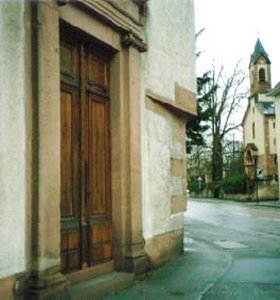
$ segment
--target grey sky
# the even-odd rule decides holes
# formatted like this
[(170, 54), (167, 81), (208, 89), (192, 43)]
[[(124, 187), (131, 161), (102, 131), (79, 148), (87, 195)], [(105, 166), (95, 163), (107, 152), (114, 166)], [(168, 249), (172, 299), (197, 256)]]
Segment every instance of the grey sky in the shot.
[(204, 52), (197, 62), (197, 68), (198, 74), (208, 69), (214, 58), (215, 64), (223, 63), (224, 66), (230, 70), (240, 58), (242, 61), (242, 68), (247, 71), (251, 53), (253, 52), (254, 46), (259, 35), (265, 49), (269, 55), (271, 61), (272, 79), (272, 84), (275, 85), (280, 79), (280, 38), (279, 34), (280, 24), (280, 0), (237, 0), (233, 1), (229, 0), (194, 0), (196, 13), (196, 32), (205, 26), (205, 31), (198, 40), (197, 46), (199, 50)]

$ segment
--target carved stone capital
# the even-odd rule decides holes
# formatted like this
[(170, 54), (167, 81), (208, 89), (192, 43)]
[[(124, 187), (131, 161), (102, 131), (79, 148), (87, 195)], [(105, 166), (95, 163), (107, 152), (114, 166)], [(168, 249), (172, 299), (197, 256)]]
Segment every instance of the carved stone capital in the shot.
[(146, 43), (144, 43), (142, 39), (136, 36), (132, 33), (130, 32), (126, 32), (122, 37), (122, 43), (123, 47), (127, 48), (132, 47), (136, 48), (139, 52), (146, 52), (148, 49), (148, 47)]
[(139, 13), (142, 15), (146, 15), (147, 5), (148, 0), (133, 0), (135, 4), (136, 3), (138, 5), (139, 9)]

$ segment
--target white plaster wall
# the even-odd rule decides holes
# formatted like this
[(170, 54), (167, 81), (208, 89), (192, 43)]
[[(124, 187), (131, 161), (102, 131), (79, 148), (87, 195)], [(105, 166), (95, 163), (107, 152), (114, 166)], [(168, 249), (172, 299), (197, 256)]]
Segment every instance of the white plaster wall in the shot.
[(268, 94), (259, 94), (258, 97), (259, 97), (259, 101), (266, 102), (273, 102), (274, 101), (273, 97), (269, 96), (266, 95)]
[(165, 117), (145, 108), (145, 90), (149, 89), (154, 93), (175, 101), (175, 83), (196, 94), (195, 51), (194, 9), (192, 0), (154, 0), (148, 2), (146, 34), (145, 38), (149, 47), (148, 52), (142, 55), (142, 68), (144, 68), (142, 98), (142, 125), (143, 181), (143, 232), (146, 239), (182, 228), (183, 222), (183, 212), (171, 216), (171, 196), (182, 195), (183, 183), (181, 178), (171, 176), (170, 162), (171, 158), (180, 159), (185, 159), (185, 146), (174, 139), (171, 119)]
[[(247, 114), (247, 117), (244, 123), (244, 142), (245, 146), (249, 143), (254, 143), (258, 148), (258, 154), (260, 155), (264, 154), (264, 131), (263, 116), (255, 105), (254, 101), (252, 99), (251, 101), (251, 105)], [(252, 129), (253, 122), (255, 122), (255, 138), (253, 138)]]
[(258, 149), (258, 153), (259, 155), (263, 155), (265, 152), (264, 133), (264, 117), (262, 113), (260, 112), (258, 108), (255, 109), (255, 114), (254, 118), (255, 122), (255, 130), (256, 134), (255, 143), (257, 145)]
[(150, 188), (149, 194), (151, 219), (151, 228), (147, 228), (149, 231), (148, 237), (169, 231), (170, 201), (171, 180), (170, 173), (170, 143), (172, 136), (171, 128), (164, 117), (156, 115), (152, 112), (147, 111), (147, 119), (146, 128), (148, 137), (149, 137), (147, 145), (149, 166), (148, 171), (149, 184)]
[(24, 1), (0, 1), (0, 99), (0, 207), (0, 234), (1, 238), (0, 251), (0, 278), (8, 276), (12, 274), (24, 271), (25, 267), (25, 175), (26, 166), (25, 161), (25, 122), (24, 71), (24, 36), (25, 32), (24, 19)]
[(254, 142), (255, 144), (255, 141), (253, 141), (252, 132), (252, 124), (253, 122), (252, 113), (253, 115), (252, 110), (253, 109), (252, 107), (253, 103), (251, 103), (251, 105), (247, 113), (246, 120), (245, 118), (243, 127), (244, 131), (244, 143), (245, 147), (248, 143)]
[[(276, 151), (278, 159), (277, 158), (278, 168), (278, 177), (280, 174), (280, 138), (279, 140), (280, 134), (280, 95), (275, 98), (275, 104), (276, 122), (276, 137), (277, 135), (276, 141), (276, 145), (277, 149)], [(278, 180), (279, 186), (279, 198), (280, 196), (280, 180)]]
[(149, 49), (146, 55), (147, 62), (146, 77), (146, 87), (156, 93), (174, 100), (175, 91), (174, 84), (176, 83), (196, 94), (195, 54), (194, 7), (193, 0), (155, 0), (153, 1), (148, 1), (148, 9), (146, 37), (148, 43)]
[(145, 126), (146, 130), (146, 137), (148, 137), (145, 141), (146, 150), (145, 153), (146, 154), (144, 163), (146, 167), (145, 169), (144, 188), (144, 195), (143, 216), (144, 220), (143, 229), (145, 238), (148, 238), (182, 228), (183, 214), (179, 213), (175, 215), (171, 215), (171, 196), (182, 195), (183, 182), (181, 177), (170, 176), (170, 163), (171, 157), (180, 159), (184, 159), (184, 153), (185, 149), (179, 144), (174, 141), (172, 134), (172, 129), (168, 120), (162, 116), (150, 111), (146, 111), (146, 122)]
[(276, 121), (274, 117), (270, 117), (269, 120), (269, 133), (270, 137), (269, 141), (270, 145), (270, 154), (276, 154), (277, 151), (276, 146), (276, 128), (273, 127), (273, 125)]

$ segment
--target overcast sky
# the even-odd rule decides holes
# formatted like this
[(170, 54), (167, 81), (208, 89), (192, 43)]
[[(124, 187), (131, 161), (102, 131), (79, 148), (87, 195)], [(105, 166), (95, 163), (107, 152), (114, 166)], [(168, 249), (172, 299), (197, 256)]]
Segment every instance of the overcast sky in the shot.
[(280, 0), (194, 0), (195, 4), (196, 18), (196, 32), (205, 27), (205, 31), (199, 38), (197, 44), (198, 51), (205, 51), (197, 61), (197, 68), (198, 74), (209, 69), (214, 58), (216, 64), (222, 63), (227, 69), (231, 70), (238, 60), (242, 58), (242, 68), (247, 72), (250, 56), (254, 49), (257, 38), (259, 37), (271, 61), (272, 85), (274, 86), (280, 79)]

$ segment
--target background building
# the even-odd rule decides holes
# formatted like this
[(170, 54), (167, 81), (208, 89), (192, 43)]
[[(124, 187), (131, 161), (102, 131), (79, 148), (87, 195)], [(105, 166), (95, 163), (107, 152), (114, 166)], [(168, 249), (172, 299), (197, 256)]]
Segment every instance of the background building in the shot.
[[(280, 138), (279, 140), (280, 134), (280, 94), (280, 82), (278, 83), (277, 83), (275, 87), (270, 91), (269, 95), (273, 97), (274, 97), (275, 101), (276, 122), (276, 135), (277, 153), (277, 157), (280, 157)], [(278, 174), (280, 174), (280, 162), (278, 158)], [(279, 177), (278, 179), (278, 184), (280, 184)], [(280, 196), (280, 195), (278, 195), (278, 200)], [(280, 185), (279, 187), (279, 192), (280, 190)]]
[(185, 123), (189, 116), (196, 114), (195, 38), (193, 0), (136, 1), (128, 0), (113, 1), (83, 0), (77, 1), (53, 0), (49, 1), (0, 1), (0, 60), (1, 76), (0, 133), (1, 140), (0, 159), (1, 170), (0, 174), (1, 208), (0, 230), (2, 239), (0, 250), (0, 289), (3, 296), (28, 294), (28, 299), (50, 294), (66, 287), (75, 273), (82, 279), (89, 277), (98, 269), (98, 275), (118, 271), (141, 274), (151, 267), (157, 266), (183, 250), (183, 214), (186, 202), (185, 145)]
[(268, 93), (271, 89), (271, 83), (270, 60), (259, 38), (256, 43), (254, 51), (251, 57), (249, 68), (250, 76), (250, 95), (248, 99), (248, 105), (242, 123), (244, 131), (244, 155), (245, 169), (248, 176), (253, 180), (255, 179), (256, 175), (260, 178), (274, 178), (277, 174), (276, 136), (275, 104), (273, 97), (269, 96)]

